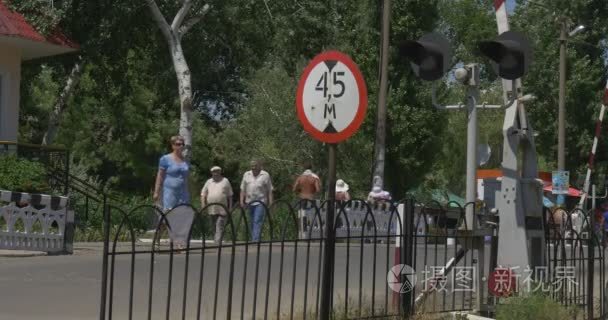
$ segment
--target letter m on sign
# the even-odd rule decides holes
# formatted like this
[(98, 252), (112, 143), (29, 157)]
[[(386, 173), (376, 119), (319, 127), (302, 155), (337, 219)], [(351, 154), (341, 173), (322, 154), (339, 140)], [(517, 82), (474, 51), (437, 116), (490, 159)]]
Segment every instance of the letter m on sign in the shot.
[(324, 113), (324, 117), (326, 120), (329, 112), (330, 115), (333, 114), (333, 119), (336, 119), (335, 104), (328, 105), (330, 104), (326, 103), (325, 106)]

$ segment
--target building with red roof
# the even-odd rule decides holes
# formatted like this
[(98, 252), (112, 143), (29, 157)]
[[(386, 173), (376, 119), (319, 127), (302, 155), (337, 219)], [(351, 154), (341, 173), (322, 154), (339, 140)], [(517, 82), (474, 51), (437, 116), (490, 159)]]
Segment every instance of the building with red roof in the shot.
[(25, 19), (21, 14), (10, 10), (4, 0), (0, 0), (0, 141), (17, 141), (19, 109), (21, 66), (22, 61), (63, 54), (78, 51), (78, 45), (58, 31), (49, 36), (44, 36), (35, 30)]

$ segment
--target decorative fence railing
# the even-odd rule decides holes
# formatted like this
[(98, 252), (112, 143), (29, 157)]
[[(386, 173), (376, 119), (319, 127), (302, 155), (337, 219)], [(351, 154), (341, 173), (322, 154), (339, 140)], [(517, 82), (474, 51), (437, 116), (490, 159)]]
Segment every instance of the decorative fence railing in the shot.
[[(119, 226), (111, 239), (106, 228), (107, 250), (104, 255), (104, 268), (101, 303), (101, 319), (121, 318), (141, 318), (161, 314), (166, 318), (208, 319), (312, 319), (319, 315), (321, 276), (325, 238), (323, 228), (323, 204), (306, 213), (299, 209), (307, 207), (278, 201), (267, 210), (262, 229), (262, 241), (252, 242), (249, 211), (237, 207), (227, 218), (222, 243), (214, 243), (215, 217), (207, 215), (208, 207), (199, 211), (187, 206), (180, 206), (164, 214), (152, 206), (140, 206), (128, 212), (109, 206), (105, 215), (107, 225)], [(444, 209), (440, 206), (418, 206), (412, 201), (372, 208), (364, 201), (354, 200), (338, 204), (336, 214), (336, 241), (332, 302), (335, 315), (348, 319), (354, 319), (408, 315), (417, 312), (434, 312), (476, 309), (475, 291), (480, 289), (474, 279), (480, 275), (475, 270), (477, 264), (484, 265), (482, 256), (472, 246), (485, 235), (459, 234), (453, 227), (465, 216), (462, 208)], [(152, 213), (159, 216), (152, 242), (138, 242), (137, 230), (132, 227), (131, 217)], [(418, 281), (411, 282), (408, 291), (399, 289), (405, 277), (397, 267), (405, 263), (415, 270)], [(186, 239), (186, 248), (179, 249), (175, 241), (179, 237)], [(192, 221), (191, 227), (175, 226), (176, 221)], [(302, 232), (302, 218), (310, 219), (308, 229)], [(117, 240), (124, 231), (131, 236), (126, 242)], [(452, 277), (467, 273), (471, 278)], [(166, 245), (158, 239), (170, 238)], [(388, 281), (392, 276), (399, 284)]]
[(67, 197), (22, 193), (0, 190), (0, 249), (12, 249), (38, 251), (43, 251), (51, 253), (72, 253), (73, 227), (74, 218), (72, 212), (68, 210), (68, 201)]
[[(378, 236), (394, 235), (398, 228), (395, 215), (399, 212), (399, 205), (388, 202), (378, 202), (370, 203), (359, 199), (341, 203), (345, 214), (336, 218), (335, 227), (337, 237), (356, 237), (365, 233), (370, 234), (374, 233)], [(445, 209), (440, 205), (433, 203), (430, 207), (422, 204), (416, 204), (414, 209), (415, 234), (423, 236), (431, 226), (431, 231), (441, 231), (445, 228), (446, 234), (454, 230), (456, 225), (462, 218), (462, 208), (456, 205)], [(322, 225), (324, 227), (327, 207), (326, 203), (320, 201), (310, 202), (302, 202), (298, 211), (299, 221), (299, 239), (316, 238), (321, 237)], [(373, 221), (368, 216), (368, 209), (372, 211)], [(344, 223), (347, 215), (349, 224)], [(318, 208), (318, 218), (314, 208)]]
[(46, 177), (49, 185), (55, 194), (60, 194), (69, 198), (70, 209), (75, 213), (75, 222), (76, 227), (84, 228), (91, 227), (94, 229), (101, 227), (103, 216), (103, 207), (110, 203), (117, 204), (119, 203), (106, 192), (96, 187), (84, 180), (75, 176), (70, 173), (70, 153), (68, 149), (58, 146), (48, 146), (4, 141), (0, 141), (0, 154), (14, 154), (21, 158), (42, 163), (46, 169)]
[[(261, 241), (251, 241), (250, 216), (247, 209), (236, 208), (227, 216), (222, 242), (213, 242), (217, 218), (207, 214), (209, 207), (197, 210), (189, 206), (180, 206), (164, 214), (152, 206), (140, 206), (127, 212), (108, 205), (104, 214), (106, 226), (119, 226), (111, 239), (107, 227), (104, 254), (100, 319), (137, 319), (160, 315), (169, 319), (315, 319), (319, 314), (325, 238), (323, 218), (326, 202), (312, 207), (279, 202), (266, 209)], [(475, 213), (475, 232), (462, 231), (465, 209), (460, 207), (445, 207), (435, 203), (424, 205), (411, 200), (375, 208), (363, 201), (354, 200), (336, 205), (336, 244), (331, 300), (334, 317), (342, 319), (406, 317), (416, 313), (476, 310), (491, 315), (502, 298), (489, 294), (488, 275), (496, 267), (498, 214)], [(586, 319), (605, 319), (605, 263), (602, 242), (592, 231), (593, 223), (585, 212), (579, 212), (580, 233), (573, 228), (572, 213), (565, 213), (559, 224), (555, 220), (556, 214), (546, 209), (545, 222), (547, 266), (533, 278), (556, 300), (577, 310)], [(158, 215), (151, 241), (141, 242), (130, 218), (143, 215)], [(128, 241), (119, 241), (119, 234), (130, 234)], [(177, 247), (182, 240), (186, 247)]]
[(564, 305), (578, 308), (585, 319), (606, 319), (608, 316), (607, 312), (606, 289), (605, 236), (604, 227), (591, 211), (586, 211), (578, 209), (568, 212), (561, 209), (550, 210), (545, 208), (544, 214), (546, 223), (545, 230), (547, 265), (541, 276), (542, 288), (548, 291), (554, 299)]
[[(391, 203), (387, 202), (377, 203), (370, 205), (366, 201), (356, 200), (342, 203), (344, 212), (348, 217), (348, 225), (343, 214), (341, 217), (336, 218), (335, 228), (337, 237), (344, 237), (348, 235), (352, 237), (359, 236), (365, 233), (371, 234), (375, 232), (377, 236), (386, 236), (390, 234), (395, 234), (397, 224), (394, 220), (391, 225), (391, 219), (395, 220), (397, 217), (391, 217)], [(302, 202), (302, 208), (298, 209), (299, 221), (299, 235), (300, 239), (315, 238), (320, 238), (325, 221), (327, 207), (326, 203), (319, 201), (313, 202)], [(373, 221), (367, 217), (368, 209), (371, 209), (373, 214)], [(318, 216), (316, 211), (318, 207)]]
[(64, 195), (68, 193), (67, 186), (67, 180), (69, 176), (69, 152), (66, 148), (13, 142), (4, 141), (0, 141), (0, 154), (7, 154), (11, 153), (23, 158), (43, 164), (47, 170), (47, 176), (50, 187), (55, 190), (60, 190)]

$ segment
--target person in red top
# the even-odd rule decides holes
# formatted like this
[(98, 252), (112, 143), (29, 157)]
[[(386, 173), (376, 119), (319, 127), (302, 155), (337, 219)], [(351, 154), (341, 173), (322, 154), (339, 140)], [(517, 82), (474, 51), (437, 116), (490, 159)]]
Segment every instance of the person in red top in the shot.
[(312, 220), (314, 219), (313, 215), (317, 205), (315, 202), (316, 195), (321, 191), (321, 185), (320, 178), (312, 172), (310, 163), (305, 163), (304, 166), (305, 171), (300, 175), (298, 177), (294, 183), (293, 190), (296, 194), (299, 200), (298, 207), (299, 207), (300, 229), (301, 232), (305, 232), (308, 228), (308, 219)]
[(320, 179), (317, 175), (312, 172), (312, 166), (308, 163), (304, 165), (305, 170), (296, 180), (293, 187), (293, 191), (295, 192), (299, 199), (304, 200), (315, 200), (316, 196), (321, 190), (321, 183)]

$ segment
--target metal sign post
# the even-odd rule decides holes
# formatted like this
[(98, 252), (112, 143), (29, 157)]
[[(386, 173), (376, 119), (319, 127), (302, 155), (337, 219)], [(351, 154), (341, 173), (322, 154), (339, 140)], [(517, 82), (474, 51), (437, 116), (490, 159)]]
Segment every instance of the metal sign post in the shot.
[(334, 227), (335, 209), (336, 205), (335, 200), (336, 161), (336, 154), (337, 144), (328, 144), (328, 199), (325, 228), (326, 240), (324, 250), (324, 257), (321, 294), (321, 306), (320, 311), (321, 319), (329, 320), (331, 311), (330, 303), (333, 290), (332, 288), (333, 283), (335, 252), (335, 231)]
[[(505, 118), (503, 127), (504, 145), (502, 166), (503, 170), (503, 177), (497, 201), (500, 217), (499, 264), (506, 266), (531, 267), (543, 265), (543, 254), (542, 197), (541, 186), (537, 180), (536, 155), (533, 138), (533, 131), (528, 122), (522, 102), (532, 97), (528, 95), (522, 97), (517, 90), (507, 90), (505, 97)], [(512, 88), (517, 88), (517, 79), (521, 78), (528, 70), (532, 61), (532, 52), (528, 41), (522, 34), (512, 31), (503, 33), (493, 40), (478, 42), (479, 52), (489, 58), (496, 73)], [(456, 79), (467, 86), (467, 96), (466, 107), (468, 111), (467, 150), (467, 178), (466, 197), (467, 205), (465, 218), (467, 231), (479, 235), (480, 227), (475, 220), (474, 204), (476, 199), (475, 180), (477, 135), (476, 110), (479, 97), (479, 70), (477, 65), (471, 64), (456, 70), (454, 74)], [(409, 59), (413, 70), (420, 79), (431, 81), (440, 79), (449, 70), (451, 53), (449, 43), (440, 35), (431, 33), (423, 36), (418, 41), (405, 40), (400, 47), (401, 54)], [(505, 1), (496, 1), (499, 30), (506, 22), (506, 11), (497, 8)], [(483, 266), (485, 244), (478, 239), (472, 246), (477, 247), (479, 258), (479, 265)], [(434, 107), (441, 109), (464, 108), (464, 105), (444, 106), (437, 103), (435, 86), (432, 93)], [(481, 308), (484, 297), (480, 286), (478, 286), (477, 310)], [(523, 149), (523, 164), (520, 169), (518, 162), (518, 148)], [(482, 103), (481, 107), (491, 107)], [(422, 294), (420, 301), (424, 298)]]
[[(467, 129), (466, 203), (464, 223), (459, 232), (469, 236), (473, 234), (487, 232), (487, 227), (480, 229), (476, 222), (475, 215), (476, 189), (477, 147), (477, 108), (501, 108), (497, 105), (477, 104), (479, 100), (479, 66), (475, 64), (469, 64), (455, 71), (455, 78), (467, 87), (466, 104), (450, 105), (442, 105), (437, 102), (436, 91), (436, 85), (433, 86), (432, 92), (433, 106), (439, 110), (454, 109), (467, 109), (468, 120)], [(432, 33), (423, 36), (417, 41), (408, 40), (402, 43), (400, 47), (402, 54), (411, 60), (412, 69), (421, 79), (431, 81), (440, 79), (449, 69), (451, 57), (451, 51), (449, 43), (442, 35)], [(477, 278), (481, 279), (484, 274), (485, 245), (483, 241), (478, 239), (470, 243), (465, 242), (457, 253), (445, 266), (442, 272), (443, 277), (452, 270), (466, 254), (467, 250), (478, 250), (478, 259)], [(477, 294), (475, 308), (480, 311), (485, 296), (479, 281), (475, 290)], [(414, 299), (415, 305), (421, 305), (428, 296), (430, 291), (423, 292)]]
[(356, 64), (345, 54), (335, 51), (329, 51), (317, 55), (306, 67), (300, 79), (297, 91), (296, 102), (297, 115), (304, 129), (315, 139), (328, 144), (328, 204), (324, 227), (325, 238), (322, 282), (321, 287), (320, 320), (330, 320), (335, 254), (335, 233), (334, 224), (336, 203), (335, 202), (336, 162), (337, 143), (345, 140), (351, 136), (357, 131), (364, 119), (367, 107), (367, 89), (362, 75)]
[[(521, 271), (527, 267), (533, 269), (540, 266), (545, 266), (544, 235), (542, 216), (542, 181), (538, 180), (538, 172), (536, 151), (534, 137), (534, 131), (527, 117), (522, 94), (521, 78), (531, 63), (531, 50), (525, 41), (517, 41), (510, 30), (505, 0), (496, 0), (494, 3), (499, 37), (511, 43), (518, 42), (523, 59), (514, 70), (509, 70), (508, 62), (502, 66), (507, 75), (502, 75), (503, 97), (506, 106), (503, 124), (503, 150), (501, 190), (496, 193), (496, 204), (500, 217), (498, 252), (498, 266), (517, 268)], [(516, 74), (508, 74), (521, 68)], [(527, 50), (529, 59), (525, 58)], [(497, 60), (503, 59), (492, 59), (500, 65)]]

